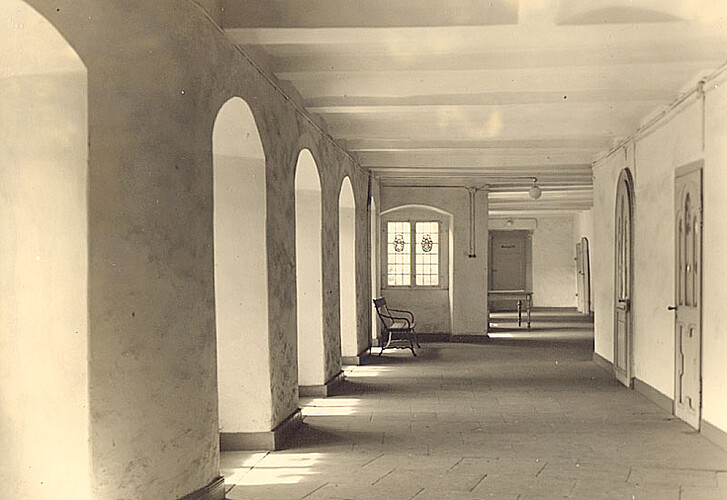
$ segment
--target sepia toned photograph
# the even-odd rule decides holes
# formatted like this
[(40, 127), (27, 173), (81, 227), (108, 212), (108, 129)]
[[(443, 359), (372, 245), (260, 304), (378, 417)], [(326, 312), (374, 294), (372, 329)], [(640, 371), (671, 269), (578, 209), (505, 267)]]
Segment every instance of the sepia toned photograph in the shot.
[(0, 0), (0, 500), (727, 500), (727, 0)]

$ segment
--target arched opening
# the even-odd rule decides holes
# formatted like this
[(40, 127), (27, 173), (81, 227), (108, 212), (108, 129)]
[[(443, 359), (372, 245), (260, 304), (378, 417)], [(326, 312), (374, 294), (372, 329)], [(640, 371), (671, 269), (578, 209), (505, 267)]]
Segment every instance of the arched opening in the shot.
[(322, 219), (322, 200), (320, 180), (316, 163), (310, 151), (304, 148), (298, 156), (295, 179), (296, 227), (296, 276), (297, 298), (298, 364), (298, 375), (301, 394), (305, 395), (305, 387), (325, 385), (325, 359), (323, 333), (322, 278), (322, 246), (321, 241)]
[[(455, 315), (454, 298), (454, 218), (453, 214), (433, 206), (417, 204), (407, 204), (381, 211), (379, 219), (381, 227), (382, 242), (380, 250), (381, 274), (381, 293), (392, 308), (400, 307), (413, 311), (416, 317), (418, 331), (428, 333), (451, 334)], [(422, 247), (427, 233), (436, 244), (426, 253)], [(404, 245), (396, 245), (398, 238), (403, 238)]]
[(216, 118), (213, 131), (215, 300), (216, 315), (219, 416), (222, 449), (235, 449), (231, 437), (238, 433), (268, 431), (271, 418), (271, 400), (269, 364), (266, 229), (266, 195), (265, 156), (253, 114), (245, 101), (235, 96), (223, 105)]
[[(380, 286), (378, 276), (378, 254), (379, 250), (377, 206), (374, 198), (371, 196), (369, 205), (370, 229), (370, 254), (371, 276), (371, 299), (380, 297)], [(372, 306), (371, 325), (371, 339), (373, 344), (374, 339), (378, 339), (378, 334), (380, 326), (378, 320), (376, 309)]]
[(3, 454), (0, 464), (0, 498), (90, 498), (88, 339), (88, 125), (88, 88), (86, 67), (69, 43), (44, 17), (22, 1), (10, 0), (0, 7), (0, 110), (0, 282), (0, 395), (0, 448)]
[(340, 317), (341, 351), (343, 358), (358, 357), (356, 295), (356, 272), (355, 268), (356, 260), (355, 211), (355, 201), (353, 189), (349, 178), (345, 177), (342, 183), (339, 195), (339, 269), (340, 291)]

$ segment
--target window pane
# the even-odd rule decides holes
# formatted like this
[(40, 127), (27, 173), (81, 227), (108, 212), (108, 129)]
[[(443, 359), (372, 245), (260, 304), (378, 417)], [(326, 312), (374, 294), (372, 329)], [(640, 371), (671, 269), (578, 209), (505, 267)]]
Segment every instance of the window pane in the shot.
[(411, 283), (411, 226), (409, 222), (387, 222), (387, 283), (391, 286), (409, 286)]
[(416, 250), (415, 254), (416, 262), (416, 284), (420, 286), (435, 286), (439, 285), (439, 222), (417, 222), (415, 225), (415, 236)]

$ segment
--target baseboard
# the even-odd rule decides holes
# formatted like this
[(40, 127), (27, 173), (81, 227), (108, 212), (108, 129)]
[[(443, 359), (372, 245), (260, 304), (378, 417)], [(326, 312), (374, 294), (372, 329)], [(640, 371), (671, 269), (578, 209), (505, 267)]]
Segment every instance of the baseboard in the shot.
[(358, 366), (362, 365), (367, 357), (369, 357), (371, 347), (367, 347), (356, 356), (341, 356), (341, 365), (353, 365)]
[(450, 342), (452, 339), (452, 335), (448, 333), (416, 333), (419, 342), (427, 342), (425, 343), (434, 342)]
[(296, 431), (302, 424), (302, 415), (300, 409), (296, 409), (292, 414), (272, 430), (265, 432), (234, 432), (230, 433), (220, 432), (220, 451), (237, 451), (256, 450), (275, 451), (283, 449), (287, 444)]
[(722, 430), (710, 423), (702, 419), (700, 422), (700, 433), (707, 439), (721, 448), (727, 451), (727, 432)]
[(474, 344), (487, 343), (491, 341), (491, 340), (486, 333), (481, 334), (453, 334), (450, 341), (457, 343), (470, 343)]
[(207, 485), (179, 499), (180, 500), (225, 500), (225, 486), (224, 477), (220, 476)]
[(593, 354), (592, 361), (598, 366), (613, 375), (613, 364), (605, 358), (594, 352)]
[(642, 395), (668, 413), (673, 413), (673, 399), (665, 395), (645, 382), (637, 378), (633, 378), (633, 386), (634, 390)]
[(340, 387), (343, 382), (343, 371), (341, 371), (324, 384), (318, 385), (299, 386), (299, 397), (329, 397), (336, 389)]

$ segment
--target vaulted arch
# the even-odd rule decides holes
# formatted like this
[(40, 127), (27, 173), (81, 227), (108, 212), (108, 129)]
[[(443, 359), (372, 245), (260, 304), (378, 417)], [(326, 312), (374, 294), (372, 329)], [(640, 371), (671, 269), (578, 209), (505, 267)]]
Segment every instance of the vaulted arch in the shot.
[(323, 328), (322, 253), (321, 233), (322, 229), (322, 201), (321, 186), (317, 165), (313, 156), (308, 149), (303, 149), (298, 156), (296, 165), (295, 186), (296, 228), (296, 271), (297, 305), (298, 359), (298, 375), (301, 394), (305, 396), (306, 388), (322, 386), (326, 382)]
[(356, 205), (353, 188), (349, 177), (344, 177), (339, 194), (339, 269), (341, 353), (343, 357), (353, 357), (358, 356), (356, 294), (356, 244), (355, 215)]
[(213, 135), (214, 220), (215, 294), (218, 372), (219, 420), (222, 448), (234, 448), (231, 437), (244, 432), (269, 431), (271, 404), (268, 327), (268, 281), (267, 276), (265, 155), (253, 114), (245, 101), (234, 96), (221, 107), (214, 123)]

